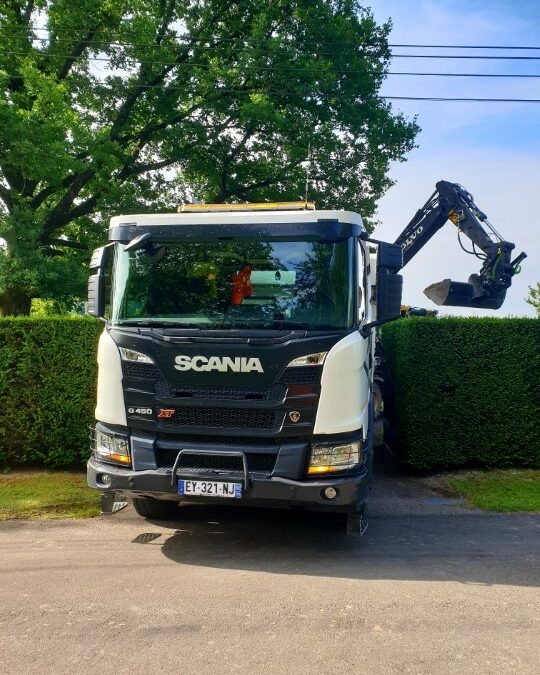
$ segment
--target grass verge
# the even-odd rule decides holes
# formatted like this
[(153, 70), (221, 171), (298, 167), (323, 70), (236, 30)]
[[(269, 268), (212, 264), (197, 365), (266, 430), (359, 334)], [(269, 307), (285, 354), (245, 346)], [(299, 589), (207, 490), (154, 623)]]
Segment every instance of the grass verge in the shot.
[(0, 475), (0, 520), (17, 519), (45, 519), (84, 518), (96, 516), (100, 513), (99, 496), (86, 485), (86, 474), (70, 472), (25, 471)]
[(462, 496), (471, 504), (480, 508), (491, 511), (522, 512), (531, 512), (540, 511), (540, 470), (508, 469), (506, 470), (472, 471), (457, 475), (445, 477), (445, 482), (448, 489), (455, 494)]

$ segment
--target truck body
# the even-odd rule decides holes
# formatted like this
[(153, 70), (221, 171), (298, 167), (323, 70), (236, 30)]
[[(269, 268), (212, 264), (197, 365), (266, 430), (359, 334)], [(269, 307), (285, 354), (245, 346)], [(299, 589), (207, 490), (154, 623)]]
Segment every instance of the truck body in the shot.
[[(366, 234), (359, 214), (342, 211), (300, 210), (226, 211), (116, 217), (111, 220), (108, 245), (97, 251), (92, 263), (95, 272), (90, 297), (104, 296), (106, 325), (99, 343), (96, 424), (92, 431), (92, 456), (88, 464), (88, 484), (108, 495), (118, 491), (139, 501), (135, 503), (165, 513), (165, 503), (209, 498), (247, 503), (329, 509), (362, 516), (371, 474), (373, 423), (372, 387), (373, 351), (371, 331), (362, 333), (363, 327), (376, 320), (375, 284)], [(388, 244), (389, 250), (400, 258), (401, 248)], [(399, 313), (400, 298), (396, 297), (394, 312)]]
[[(366, 528), (365, 509), (373, 463), (373, 430), (374, 328), (401, 315), (402, 266), (449, 217), (486, 252), (481, 274), (471, 276), (468, 283), (445, 281), (428, 288), (439, 304), (495, 307), (500, 305), (523, 254), (511, 264), (509, 242), (494, 244), (483, 232), (472, 197), (461, 187), (441, 181), (439, 200), (432, 197), (394, 244), (369, 239), (359, 214), (350, 211), (316, 210), (312, 204), (194, 205), (177, 213), (118, 216), (111, 219), (107, 244), (93, 252), (89, 285), (89, 313), (106, 321), (99, 343), (96, 423), (91, 432), (92, 455), (88, 463), (88, 484), (102, 493), (102, 511), (115, 511), (130, 497), (139, 515), (158, 518), (176, 515), (178, 502), (186, 500), (304, 508), (346, 513), (349, 532), (361, 532)], [(462, 201), (467, 211), (456, 211)]]

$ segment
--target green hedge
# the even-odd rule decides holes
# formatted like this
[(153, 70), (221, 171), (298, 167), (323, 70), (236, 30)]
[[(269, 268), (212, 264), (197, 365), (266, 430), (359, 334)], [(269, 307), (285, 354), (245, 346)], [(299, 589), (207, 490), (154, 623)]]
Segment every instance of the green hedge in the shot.
[(386, 368), (385, 414), (392, 427), (393, 446), (404, 464), (418, 470), (467, 466), (540, 466), (540, 319), (458, 318), (411, 318), (396, 321), (383, 327), (382, 336)]
[(103, 324), (95, 319), (76, 317), (20, 317), (16, 318), (0, 318), (0, 465), (31, 464), (42, 464), (54, 467), (67, 466), (80, 463), (88, 457), (88, 427), (93, 420), (96, 386), (96, 348), (99, 335), (103, 329)]
[[(519, 465), (540, 467), (540, 319), (413, 318), (399, 320), (384, 327), (382, 337), (392, 394), (386, 394), (385, 411), (397, 433), (397, 448), (404, 463), (419, 470), (470, 465), (493, 466)], [(0, 318), (0, 465), (39, 464), (57, 467), (81, 463), (88, 455), (88, 426), (93, 420), (96, 380), (96, 344), (103, 325), (94, 319), (73, 317)]]

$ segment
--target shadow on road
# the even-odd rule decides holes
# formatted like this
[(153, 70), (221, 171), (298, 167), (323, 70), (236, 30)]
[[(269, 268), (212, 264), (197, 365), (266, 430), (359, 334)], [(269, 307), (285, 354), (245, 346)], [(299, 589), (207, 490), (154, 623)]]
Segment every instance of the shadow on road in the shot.
[[(163, 553), (170, 560), (187, 565), (294, 575), (311, 575), (357, 579), (434, 580), (479, 584), (501, 584), (536, 586), (540, 580), (540, 520), (534, 516), (491, 514), (446, 504), (448, 500), (435, 499), (433, 492), (417, 479), (400, 474), (390, 457), (380, 448), (376, 456), (376, 469), (368, 533), (362, 538), (346, 537), (344, 516), (296, 511), (247, 508), (236, 506), (182, 504), (178, 521), (158, 524), (163, 527), (174, 529), (174, 534), (152, 543), (161, 545)], [(145, 543), (145, 535), (141, 533), (139, 543)]]
[(484, 584), (537, 585), (540, 579), (538, 565), (540, 550), (538, 542), (538, 522), (533, 516), (477, 515), (430, 515), (371, 518), (369, 532), (362, 538), (349, 538), (344, 533), (343, 522), (336, 517), (310, 513), (196, 505), (181, 507), (181, 522), (169, 523), (176, 531), (162, 543), (162, 552), (169, 559), (182, 564), (229, 569), (298, 575), (310, 575), (356, 579), (434, 580)]

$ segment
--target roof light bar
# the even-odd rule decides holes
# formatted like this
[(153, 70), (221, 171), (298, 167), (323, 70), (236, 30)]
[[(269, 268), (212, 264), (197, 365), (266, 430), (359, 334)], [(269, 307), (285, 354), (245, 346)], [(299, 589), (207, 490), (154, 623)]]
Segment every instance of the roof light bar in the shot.
[(301, 201), (295, 202), (279, 202), (257, 203), (223, 204), (183, 204), (177, 207), (178, 213), (224, 212), (247, 211), (265, 211), (288, 210), (315, 210), (315, 205), (313, 202)]

